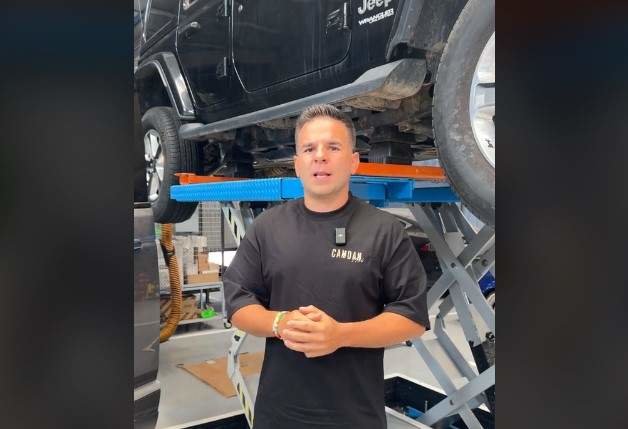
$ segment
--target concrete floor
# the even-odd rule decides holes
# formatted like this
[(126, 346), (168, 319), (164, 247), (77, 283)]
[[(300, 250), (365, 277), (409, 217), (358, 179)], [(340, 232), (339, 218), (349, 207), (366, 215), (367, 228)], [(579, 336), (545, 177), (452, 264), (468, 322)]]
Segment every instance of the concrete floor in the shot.
[[(173, 336), (170, 340), (160, 345), (160, 361), (158, 379), (161, 384), (161, 396), (157, 429), (181, 429), (240, 413), (241, 407), (237, 397), (225, 398), (208, 385), (177, 366), (179, 364), (194, 363), (226, 356), (227, 351), (231, 344), (232, 329), (223, 329), (221, 316), (217, 316), (203, 326), (204, 330), (195, 330), (191, 327), (189, 332)], [(384, 357), (384, 370), (387, 377), (398, 374), (439, 390), (438, 384), (414, 347), (400, 345), (386, 349)], [(447, 328), (454, 342), (462, 349), (465, 359), (474, 367), (473, 360), (455, 313), (447, 316), (445, 320)], [(242, 352), (254, 352), (263, 351), (264, 339), (248, 336), (242, 347)], [(423, 336), (427, 346), (437, 357), (443, 353), (433, 339), (433, 335), (429, 332)], [(398, 429), (414, 427), (388, 414), (388, 429)], [(446, 370), (454, 380), (455, 385), (462, 385), (465, 380), (452, 365), (445, 365)], [(253, 396), (256, 392), (259, 375), (245, 380)], [(436, 305), (431, 313), (436, 313)]]

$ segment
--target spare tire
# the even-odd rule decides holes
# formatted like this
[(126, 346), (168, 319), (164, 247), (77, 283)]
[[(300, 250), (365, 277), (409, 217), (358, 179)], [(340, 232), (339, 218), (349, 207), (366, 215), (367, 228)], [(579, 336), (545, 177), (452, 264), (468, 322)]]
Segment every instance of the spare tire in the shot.
[(460, 14), (450, 34), (439, 64), (434, 91), (433, 122), (436, 145), (441, 163), (455, 192), (459, 195), (462, 201), (480, 220), (493, 227), (495, 223), (495, 20), (495, 0), (470, 0)]
[(161, 106), (149, 109), (142, 117), (143, 138), (146, 167), (146, 178), (148, 190), (148, 199), (152, 206), (155, 223), (180, 223), (190, 218), (199, 204), (196, 202), (180, 202), (170, 199), (170, 186), (179, 184), (178, 177), (174, 174), (184, 172), (197, 173), (199, 163), (196, 149), (192, 142), (179, 139), (178, 132), (180, 123), (172, 108)]

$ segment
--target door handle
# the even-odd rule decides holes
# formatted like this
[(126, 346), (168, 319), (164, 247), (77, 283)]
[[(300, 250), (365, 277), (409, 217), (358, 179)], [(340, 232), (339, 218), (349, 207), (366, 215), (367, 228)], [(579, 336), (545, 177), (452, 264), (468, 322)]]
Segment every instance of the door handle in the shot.
[(133, 247), (134, 251), (138, 251), (141, 250), (142, 246), (142, 244), (141, 240), (137, 239), (134, 239), (133, 243)]
[(179, 35), (184, 37), (188, 37), (192, 35), (196, 31), (200, 30), (201, 26), (199, 22), (194, 21), (187, 24), (182, 28), (179, 31)]

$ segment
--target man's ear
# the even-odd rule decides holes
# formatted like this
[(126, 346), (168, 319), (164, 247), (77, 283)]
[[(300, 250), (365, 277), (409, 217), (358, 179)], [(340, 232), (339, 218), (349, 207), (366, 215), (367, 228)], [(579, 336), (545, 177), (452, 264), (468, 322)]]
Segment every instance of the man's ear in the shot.
[(296, 176), (299, 177), (300, 177), (298, 164), (297, 159), (297, 155), (294, 155), (293, 158), (294, 167)]
[(352, 158), (351, 173), (352, 175), (355, 174), (358, 168), (360, 163), (360, 159), (359, 154), (356, 150), (352, 154)]

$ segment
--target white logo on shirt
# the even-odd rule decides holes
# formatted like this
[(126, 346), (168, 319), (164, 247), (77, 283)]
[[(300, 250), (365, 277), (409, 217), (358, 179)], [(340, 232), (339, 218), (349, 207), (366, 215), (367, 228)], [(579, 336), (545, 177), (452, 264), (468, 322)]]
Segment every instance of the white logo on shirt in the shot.
[(331, 258), (343, 259), (347, 260), (351, 262), (356, 262), (363, 263), (364, 261), (362, 252), (344, 249), (332, 248), (331, 251)]

